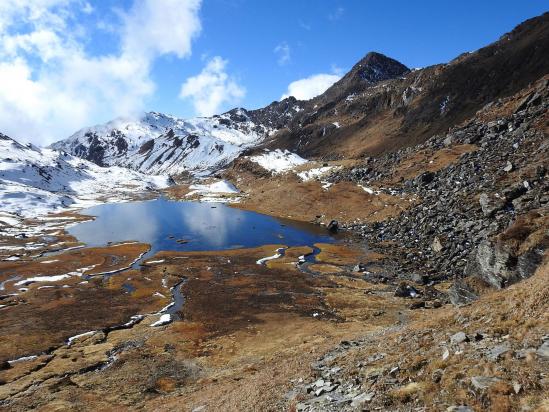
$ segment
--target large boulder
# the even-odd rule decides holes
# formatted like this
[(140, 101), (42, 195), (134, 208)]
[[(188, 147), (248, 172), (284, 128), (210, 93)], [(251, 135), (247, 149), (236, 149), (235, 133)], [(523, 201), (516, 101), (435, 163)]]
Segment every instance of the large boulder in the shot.
[(476, 252), (472, 254), (466, 269), (466, 274), (478, 277), (495, 288), (502, 288), (531, 276), (542, 262), (545, 251), (549, 246), (549, 217), (543, 215), (536, 212), (532, 212), (517, 219), (511, 227), (494, 239), (484, 239), (477, 248)]
[(469, 304), (478, 299), (479, 295), (467, 283), (460, 279), (457, 279), (451, 286), (447, 291), (449, 299), (452, 304), (456, 306), (461, 306)]
[(328, 225), (327, 228), (329, 232), (333, 233), (337, 233), (339, 230), (339, 224), (337, 220), (331, 220)]

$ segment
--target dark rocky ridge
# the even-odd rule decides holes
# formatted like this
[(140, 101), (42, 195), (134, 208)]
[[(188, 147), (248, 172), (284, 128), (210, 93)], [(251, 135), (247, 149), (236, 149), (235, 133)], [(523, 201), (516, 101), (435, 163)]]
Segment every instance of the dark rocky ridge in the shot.
[(396, 78), (404, 75), (410, 71), (408, 67), (397, 61), (380, 53), (374, 52), (370, 52), (362, 59), (342, 78), (334, 84), (315, 100), (315, 104), (325, 104), (346, 98), (349, 94), (362, 92), (376, 83)]
[[(423, 142), (435, 134), (440, 133), (472, 116), (478, 110), (493, 100), (512, 95), (549, 72), (549, 12), (524, 22), (492, 44), (475, 52), (463, 54), (447, 64), (442, 64), (408, 72), (397, 62), (378, 54), (370, 54), (339, 82), (335, 84), (322, 95), (303, 103), (304, 110), (299, 112), (271, 142), (270, 147), (286, 148), (297, 152), (305, 157), (331, 158), (381, 154)], [(371, 66), (370, 72), (380, 65), (387, 70), (382, 76), (368, 78), (377, 82), (360, 82), (361, 65)], [(334, 121), (338, 121), (342, 127), (330, 127)]]
[[(308, 101), (299, 101), (291, 97), (256, 110), (237, 108), (212, 118), (212, 122), (231, 129), (255, 133), (268, 140), (260, 142), (256, 149), (287, 149), (308, 158), (327, 159), (355, 158), (393, 152), (401, 148), (423, 143), (433, 135), (441, 133), (469, 118), (489, 102), (514, 94), (549, 71), (549, 12), (521, 24), (492, 44), (472, 53), (466, 53), (447, 63), (411, 71), (404, 65), (380, 53), (370, 52), (362, 59), (342, 78), (321, 95)], [(108, 136), (89, 136), (90, 142), (56, 143), (52, 147), (68, 151), (100, 165), (115, 163), (125, 166), (133, 163), (125, 159), (129, 152), (123, 131), (116, 130)], [(164, 139), (165, 151), (182, 151), (176, 146), (182, 139)], [(170, 117), (151, 112), (148, 117), (162, 120)], [(173, 155), (170, 160), (183, 161), (184, 157)], [(247, 120), (254, 122), (253, 130), (248, 130)], [(181, 138), (187, 137), (187, 132), (175, 132)], [(270, 135), (274, 129), (279, 131)]]

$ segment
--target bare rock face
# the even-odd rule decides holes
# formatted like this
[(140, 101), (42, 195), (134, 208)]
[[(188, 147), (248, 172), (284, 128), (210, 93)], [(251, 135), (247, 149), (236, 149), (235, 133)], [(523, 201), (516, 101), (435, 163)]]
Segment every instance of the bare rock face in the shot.
[(471, 275), (477, 276), (496, 288), (502, 288), (517, 281), (517, 274), (515, 269), (516, 257), (511, 254), (510, 251), (501, 245), (497, 245), (488, 240), (484, 240), (478, 247), (476, 254), (473, 257), (468, 270)]

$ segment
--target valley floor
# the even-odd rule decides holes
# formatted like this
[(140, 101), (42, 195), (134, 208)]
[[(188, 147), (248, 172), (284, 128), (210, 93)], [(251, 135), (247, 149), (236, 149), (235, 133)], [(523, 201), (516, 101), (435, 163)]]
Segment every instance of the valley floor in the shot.
[[(100, 248), (81, 248), (62, 228), (67, 224), (86, 218), (72, 212), (50, 217), (47, 225), (28, 221), (28, 236), (4, 238), (2, 253), (7, 257), (18, 251), (19, 259), (0, 262), (2, 290), (0, 397), (2, 410), (132, 410), (139, 408), (158, 410), (355, 410), (378, 408), (385, 410), (442, 410), (463, 404), (475, 410), (544, 410), (547, 406), (549, 272), (546, 261), (532, 278), (504, 291), (490, 292), (469, 307), (455, 308), (443, 298), (451, 282), (440, 282), (434, 287), (414, 285), (420, 296), (435, 295), (424, 305), (416, 305), (424, 299), (396, 297), (394, 283), (371, 282), (368, 275), (391, 272), (391, 260), (364, 247), (363, 243), (351, 236), (337, 244), (317, 244), (321, 252), (305, 272), (298, 267), (299, 258), (313, 250), (308, 247), (288, 248), (283, 256), (257, 264), (260, 259), (270, 256), (283, 245), (215, 252), (162, 252), (146, 260), (139, 270), (129, 268), (149, 246), (133, 242)], [(184, 302), (169, 323), (162, 317), (175, 297), (174, 287), (178, 287)], [(372, 196), (362, 189), (356, 196)], [(42, 253), (60, 248), (61, 253)], [(71, 274), (66, 278), (54, 278), (60, 274)]]

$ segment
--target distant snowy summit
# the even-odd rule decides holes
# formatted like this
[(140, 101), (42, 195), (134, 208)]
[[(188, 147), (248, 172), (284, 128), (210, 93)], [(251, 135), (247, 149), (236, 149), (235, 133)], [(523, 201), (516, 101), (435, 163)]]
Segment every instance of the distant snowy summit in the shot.
[(195, 174), (209, 173), (225, 166), (240, 155), (243, 151), (258, 144), (277, 130), (281, 126), (280, 118), (289, 119), (301, 109), (294, 98), (281, 102), (276, 102), (264, 109), (253, 111), (237, 108), (220, 115), (185, 120), (156, 112), (149, 112), (137, 119), (119, 118), (104, 124), (82, 129), (67, 139), (53, 144), (50, 148), (64, 151), (102, 166), (120, 166), (148, 174), (168, 174), (173, 175), (185, 172), (191, 172)]

